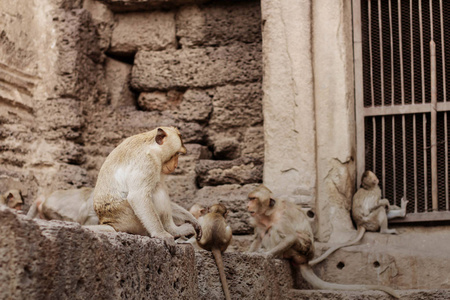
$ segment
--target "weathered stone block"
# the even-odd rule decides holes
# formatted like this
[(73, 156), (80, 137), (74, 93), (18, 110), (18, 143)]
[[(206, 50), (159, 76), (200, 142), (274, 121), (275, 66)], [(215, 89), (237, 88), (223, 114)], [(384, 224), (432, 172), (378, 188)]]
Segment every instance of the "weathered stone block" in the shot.
[(262, 163), (253, 158), (247, 157), (241, 157), (241, 158), (230, 161), (200, 160), (196, 166), (197, 180), (200, 187), (211, 185), (214, 186), (224, 184), (239, 184), (256, 183), (262, 181)]
[(204, 90), (194, 89), (188, 89), (184, 94), (180, 107), (179, 118), (183, 120), (188, 121), (206, 122), (209, 118), (212, 111), (212, 100), (209, 92)]
[(242, 156), (250, 156), (255, 158), (263, 162), (264, 160), (264, 130), (262, 126), (255, 127), (251, 127), (247, 129), (244, 133), (242, 145)]
[(166, 92), (159, 91), (151, 92), (143, 92), (139, 95), (138, 100), (138, 107), (145, 111), (156, 111), (173, 110), (177, 108), (180, 104), (182, 100), (183, 94), (184, 93), (174, 90)]
[(189, 4), (200, 4), (211, 0), (98, 0), (108, 5), (109, 8), (115, 12), (134, 11), (164, 9), (175, 8), (173, 7)]
[(229, 85), (217, 87), (213, 99), (213, 110), (209, 124), (215, 129), (224, 129), (232, 127), (245, 127), (262, 124), (263, 120), (262, 101), (262, 90), (260, 81), (255, 83), (249, 83), (233, 85)]
[(233, 3), (227, 2), (209, 4), (201, 6), (192, 5), (182, 7), (178, 12), (176, 18), (177, 36), (182, 47), (204, 46), (222, 46), (238, 42), (249, 43), (261, 43), (261, 11), (259, 1)]
[(176, 47), (175, 24), (175, 16), (173, 12), (155, 11), (157, 12), (136, 12), (116, 15), (116, 24), (112, 34), (111, 42), (111, 46), (108, 52), (118, 55), (132, 55), (141, 49), (152, 50), (161, 50)]
[(115, 108), (117, 107), (135, 105), (135, 97), (134, 93), (130, 90), (129, 85), (130, 78), (132, 65), (127, 64), (107, 57), (105, 67), (106, 79), (106, 83), (108, 90), (108, 94), (111, 105)]
[(208, 87), (216, 85), (221, 85), (229, 83), (240, 83), (260, 80), (262, 76), (261, 44), (240, 44), (230, 46), (215, 48), (191, 49), (184, 49), (173, 51), (140, 51), (136, 54), (131, 83), (134, 88), (140, 91), (150, 91), (156, 89), (171, 89), (179, 87)]
[(253, 228), (250, 223), (250, 216), (246, 208), (248, 194), (258, 185), (256, 184), (250, 184), (242, 186), (235, 184), (223, 185), (214, 187), (208, 186), (204, 187), (197, 191), (196, 196), (184, 205), (186, 208), (190, 208), (193, 204), (198, 203), (206, 207), (207, 207), (219, 202), (224, 204), (229, 210), (229, 214), (227, 218), (227, 221), (230, 225), (234, 234), (253, 234)]

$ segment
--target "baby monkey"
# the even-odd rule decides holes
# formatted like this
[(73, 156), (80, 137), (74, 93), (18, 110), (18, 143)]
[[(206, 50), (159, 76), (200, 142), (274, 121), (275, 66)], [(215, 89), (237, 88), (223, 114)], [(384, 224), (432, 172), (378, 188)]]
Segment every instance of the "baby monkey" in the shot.
[(198, 219), (202, 228), (202, 236), (198, 243), (199, 246), (205, 250), (211, 251), (215, 259), (219, 272), (220, 278), (225, 296), (227, 300), (231, 299), (229, 290), (226, 279), (222, 257), (222, 253), (226, 250), (230, 243), (232, 238), (232, 231), (230, 226), (226, 222), (226, 217), (228, 213), (227, 208), (222, 204), (214, 204), (209, 208), (209, 212)]
[(304, 212), (294, 203), (287, 201), (275, 199), (269, 189), (262, 184), (248, 195), (248, 203), (247, 207), (254, 220), (255, 232), (255, 238), (250, 248), (250, 251), (256, 251), (261, 248), (264, 250), (268, 257), (289, 259), (294, 266), (300, 269), (303, 278), (315, 288), (319, 289), (338, 290), (354, 290), (358, 291), (371, 290), (382, 290), (397, 298), (399, 297), (392, 288), (376, 285), (347, 285), (325, 282), (316, 276), (312, 268), (307, 262), (314, 257), (314, 238), (312, 229)]
[(362, 176), (361, 182), (361, 186), (355, 194), (353, 198), (352, 211), (352, 216), (357, 226), (357, 233), (354, 239), (342, 244), (334, 246), (329, 249), (319, 257), (309, 262), (310, 265), (314, 265), (322, 261), (338, 249), (356, 244), (362, 239), (366, 231), (375, 231), (380, 230), (380, 233), (387, 234), (397, 234), (398, 232), (394, 229), (388, 229), (388, 220), (391, 219), (406, 216), (406, 208), (408, 201), (403, 198), (401, 200), (401, 207), (394, 205), (390, 205), (388, 199), (381, 199), (381, 190), (379, 186), (379, 180), (373, 172), (369, 171), (365, 171)]

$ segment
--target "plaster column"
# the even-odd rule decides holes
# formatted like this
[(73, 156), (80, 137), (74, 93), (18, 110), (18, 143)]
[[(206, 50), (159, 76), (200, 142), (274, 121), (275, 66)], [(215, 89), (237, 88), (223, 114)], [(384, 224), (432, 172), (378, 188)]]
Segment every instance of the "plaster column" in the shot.
[(313, 0), (312, 5), (314, 89), (317, 150), (317, 192), (316, 211), (319, 222), (317, 237), (322, 241), (341, 242), (351, 237), (353, 228), (350, 217), (351, 201), (354, 192), (355, 178), (355, 133), (353, 67), (352, 18), (351, 1), (343, 0), (330, 1), (326, 0)]
[(274, 193), (288, 196), (298, 203), (307, 203), (314, 207), (316, 185), (315, 122), (313, 88), (313, 77), (311, 43), (311, 0), (261, 0), (262, 17), (263, 55), (264, 70), (263, 89), (264, 93), (263, 100), (265, 145), (264, 182)]

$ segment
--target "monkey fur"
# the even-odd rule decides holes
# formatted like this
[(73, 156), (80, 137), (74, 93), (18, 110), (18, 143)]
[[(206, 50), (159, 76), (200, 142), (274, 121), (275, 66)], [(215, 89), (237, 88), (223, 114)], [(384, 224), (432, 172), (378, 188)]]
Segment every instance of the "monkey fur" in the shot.
[(167, 245), (175, 245), (174, 238), (182, 236), (189, 236), (197, 233), (197, 238), (201, 237), (201, 228), (197, 220), (182, 207), (176, 206), (177, 210), (183, 212), (188, 219), (181, 226), (176, 226), (173, 220), (173, 204), (170, 200), (164, 180), (165, 175), (173, 172), (178, 164), (178, 156), (187, 152), (177, 128), (173, 127), (160, 127), (150, 131), (127, 138), (108, 155), (100, 170), (94, 192), (94, 208), (99, 218), (100, 225), (87, 228), (98, 231), (120, 231), (134, 234), (145, 235), (164, 240)]
[(12, 209), (14, 209), (20, 212), (23, 208), (23, 199), (20, 191), (16, 189), (11, 189), (4, 193), (4, 194), (0, 195), (0, 204), (6, 205), (7, 206)]
[(314, 236), (310, 225), (305, 214), (298, 206), (291, 202), (273, 198), (272, 192), (265, 185), (261, 185), (248, 194), (248, 203), (247, 208), (253, 218), (255, 229), (255, 235), (254, 240), (250, 248), (251, 252), (262, 249), (268, 258), (280, 258), (289, 259), (294, 266), (298, 267), (304, 279), (315, 288), (319, 289), (338, 290), (355, 290), (359, 291), (370, 290), (381, 290), (399, 299), (399, 297), (392, 288), (376, 285), (348, 285), (329, 283), (322, 280), (316, 276), (312, 268), (308, 263), (314, 257)]
[(355, 238), (345, 243), (332, 247), (329, 249), (319, 257), (309, 262), (311, 266), (321, 262), (338, 249), (356, 244), (362, 239), (366, 231), (375, 231), (380, 230), (380, 233), (387, 234), (397, 234), (396, 229), (388, 229), (388, 219), (406, 216), (406, 206), (408, 202), (402, 198), (401, 203), (401, 207), (390, 205), (388, 199), (381, 199), (381, 190), (378, 185), (379, 181), (376, 175), (372, 171), (367, 171), (363, 173), (361, 181), (361, 186), (355, 194), (353, 198), (352, 209), (352, 216), (357, 226), (357, 232)]
[(201, 248), (212, 252), (218, 268), (223, 290), (227, 300), (231, 299), (229, 290), (225, 274), (222, 256), (222, 252), (226, 250), (230, 243), (232, 238), (232, 231), (230, 227), (226, 222), (226, 217), (228, 213), (227, 208), (222, 204), (215, 204), (209, 208), (209, 212), (203, 216), (199, 218), (203, 233), (202, 237), (197, 243)]

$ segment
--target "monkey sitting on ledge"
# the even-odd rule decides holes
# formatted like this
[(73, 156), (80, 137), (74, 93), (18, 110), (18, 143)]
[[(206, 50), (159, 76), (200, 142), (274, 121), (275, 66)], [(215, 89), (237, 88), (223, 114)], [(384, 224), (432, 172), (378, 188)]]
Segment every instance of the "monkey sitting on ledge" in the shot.
[[(178, 164), (178, 156), (187, 152), (181, 138), (180, 132), (174, 127), (160, 127), (150, 131), (127, 138), (108, 155), (100, 170), (94, 192), (94, 208), (99, 218), (100, 225), (87, 226), (87, 228), (96, 231), (106, 231), (113, 232), (118, 231), (148, 236), (164, 240), (167, 245), (171, 246), (175, 245), (174, 238), (196, 234), (199, 240), (202, 234), (198, 221), (185, 209), (171, 202), (168, 193), (164, 180), (165, 175), (173, 172)], [(175, 225), (173, 218), (173, 212), (174, 206), (178, 213), (179, 218), (184, 219), (184, 223), (179, 226)]]
[(388, 220), (391, 219), (406, 216), (406, 208), (408, 201), (403, 198), (401, 200), (401, 207), (390, 205), (388, 199), (381, 199), (381, 190), (379, 187), (379, 180), (375, 174), (369, 170), (363, 173), (361, 181), (361, 186), (355, 194), (353, 198), (352, 211), (352, 216), (357, 226), (357, 233), (355, 238), (345, 243), (332, 247), (329, 249), (319, 257), (309, 262), (312, 266), (322, 261), (338, 249), (356, 244), (362, 239), (366, 231), (375, 231), (380, 230), (380, 233), (387, 234), (397, 234), (398, 232), (394, 229), (388, 229)]
[(248, 203), (247, 208), (253, 218), (255, 229), (255, 233), (254, 240), (249, 251), (258, 251), (261, 247), (268, 258), (280, 258), (289, 259), (294, 266), (299, 269), (304, 279), (316, 289), (341, 290), (354, 290), (358, 291), (373, 290), (381, 290), (397, 298), (400, 298), (392, 288), (376, 285), (349, 285), (329, 283), (322, 280), (316, 276), (312, 268), (308, 263), (314, 257), (314, 238), (312, 230), (305, 213), (294, 203), (273, 198), (272, 192), (265, 185), (260, 185), (248, 195)]

